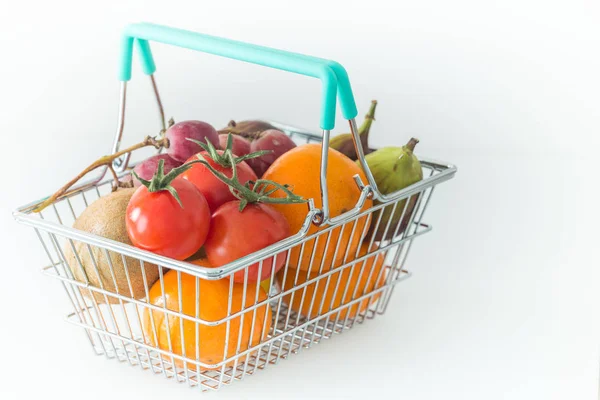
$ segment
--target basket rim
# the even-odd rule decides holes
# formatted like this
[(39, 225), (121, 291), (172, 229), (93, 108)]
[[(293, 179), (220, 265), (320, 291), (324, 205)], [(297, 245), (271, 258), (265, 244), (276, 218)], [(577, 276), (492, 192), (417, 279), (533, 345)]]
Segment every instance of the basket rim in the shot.
[[(438, 184), (453, 178), (458, 169), (454, 164), (425, 157), (419, 157), (421, 164), (438, 172), (420, 181), (392, 194), (390, 198), (379, 204), (350, 217), (328, 225), (311, 235), (307, 235), (313, 217), (318, 213), (318, 209), (309, 206), (313, 201), (310, 198), (307, 216), (299, 232), (283, 240), (217, 268), (209, 268), (159, 255), (152, 252), (86, 232), (32, 215), (32, 210), (48, 197), (31, 202), (15, 209), (12, 214), (16, 221), (28, 226), (112, 251), (150, 263), (160, 265), (204, 279), (211, 280), (221, 279), (254, 263), (280, 253), (333, 229), (399, 200), (423, 191)], [(102, 176), (93, 179), (89, 179), (75, 186), (57, 199), (51, 206), (55, 209), (56, 203), (77, 195), (93, 187), (105, 184), (113, 179)], [(289, 134), (301, 136), (315, 140), (323, 139), (321, 134), (269, 119), (264, 119), (273, 125)], [(122, 171), (119, 178), (129, 171)]]
[[(336, 228), (346, 223), (345, 221), (329, 226), (312, 235), (306, 236), (312, 216), (317, 210), (308, 213), (304, 224), (298, 233), (256, 252), (250, 254), (217, 268), (210, 268), (196, 265), (186, 261), (180, 261), (160, 255), (109, 239), (54, 222), (42, 219), (32, 214), (32, 209), (44, 199), (42, 199), (18, 208), (13, 212), (13, 216), (17, 222), (71, 239), (136, 258), (145, 262), (159, 265), (193, 275), (203, 279), (214, 280), (221, 279), (254, 263), (275, 255), (299, 244), (304, 240)], [(357, 218), (389, 204), (403, 197), (407, 197), (452, 178), (458, 169), (453, 165), (422, 158), (420, 162), (441, 172), (424, 179), (399, 191), (394, 199), (368, 209), (353, 217)], [(57, 200), (58, 201), (78, 193), (93, 185), (93, 181), (84, 183)]]

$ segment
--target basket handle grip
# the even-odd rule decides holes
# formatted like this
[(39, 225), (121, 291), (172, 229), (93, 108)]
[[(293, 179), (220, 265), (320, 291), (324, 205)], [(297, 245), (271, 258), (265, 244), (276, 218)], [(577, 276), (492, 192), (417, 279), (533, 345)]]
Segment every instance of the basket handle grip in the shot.
[(154, 41), (247, 62), (317, 78), (321, 80), (322, 84), (321, 128), (327, 130), (333, 129), (335, 124), (336, 100), (336, 95), (339, 96), (342, 113), (345, 119), (349, 120), (356, 117), (357, 111), (354, 98), (347, 73), (339, 63), (333, 61), (241, 42), (213, 36), (149, 23), (135, 23), (127, 26), (123, 34), (119, 77), (121, 81), (128, 81), (131, 77), (132, 54), (134, 41), (138, 42), (143, 70), (146, 74), (153, 74), (156, 68), (148, 41)]

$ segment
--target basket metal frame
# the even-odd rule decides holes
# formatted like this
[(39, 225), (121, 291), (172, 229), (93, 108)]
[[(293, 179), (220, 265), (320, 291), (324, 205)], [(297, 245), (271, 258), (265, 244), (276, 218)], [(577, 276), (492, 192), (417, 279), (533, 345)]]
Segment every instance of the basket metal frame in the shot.
[[(315, 208), (313, 200), (309, 199), (307, 216), (300, 231), (284, 240), (218, 268), (208, 268), (193, 266), (188, 263), (161, 256), (156, 254), (56, 223), (48, 221), (41, 221), (32, 214), (32, 210), (46, 198), (41, 199), (17, 208), (13, 215), (18, 222), (34, 227), (39, 227), (56, 234), (62, 235), (113, 251), (141, 259), (146, 262), (163, 265), (168, 268), (195, 275), (203, 279), (214, 280), (222, 279), (230, 274), (241, 270), (245, 267), (268, 257), (274, 253), (284, 251), (299, 244), (305, 237), (311, 224), (326, 224), (333, 228), (349, 222), (359, 214), (367, 198), (379, 200), (383, 204), (391, 204), (411, 196), (452, 178), (456, 172), (456, 168), (453, 164), (421, 158), (421, 164), (438, 172), (417, 183), (396, 192), (386, 195), (381, 194), (377, 188), (374, 178), (365, 160), (356, 125), (356, 121), (352, 119), (349, 123), (358, 157), (369, 182), (365, 185), (357, 175), (354, 180), (362, 193), (355, 207), (343, 214), (330, 219), (328, 214), (327, 165), (328, 152), (324, 152), (321, 161), (321, 188), (323, 204), (322, 209)], [(303, 137), (307, 143), (316, 142), (329, 143), (329, 131), (324, 129), (321, 136), (293, 126), (270, 121), (274, 125), (293, 137), (294, 135)], [(119, 150), (125, 124), (126, 96), (127, 82), (121, 82), (118, 125), (112, 148), (113, 155)], [(98, 177), (76, 186), (59, 198), (57, 202), (78, 194), (96, 185), (105, 184), (108, 168), (104, 167)], [(123, 176), (130, 163), (131, 152), (114, 161), (114, 166), (119, 172), (118, 176)], [(165, 126), (163, 106), (153, 73), (150, 77), (159, 111), (162, 125)]]
[[(361, 195), (355, 207), (341, 216), (329, 216), (326, 174), (328, 152), (324, 151), (321, 160), (321, 193), (324, 206), (319, 210), (310, 199), (305, 221), (299, 232), (280, 242), (218, 268), (208, 268), (162, 256), (102, 237), (72, 228), (67, 221), (77, 219), (76, 202), (87, 207), (92, 200), (90, 196), (98, 198), (110, 190), (112, 179), (105, 168), (96, 178), (78, 185), (59, 198), (44, 212), (37, 214), (32, 211), (43, 199), (19, 207), (13, 214), (18, 222), (34, 228), (49, 260), (44, 273), (60, 281), (73, 308), (66, 318), (68, 322), (83, 328), (96, 354), (125, 362), (204, 390), (215, 390), (286, 358), (290, 355), (385, 312), (396, 284), (411, 276), (404, 266), (414, 239), (430, 231), (431, 226), (422, 221), (436, 185), (452, 178), (457, 168), (452, 164), (421, 158), (426, 177), (421, 181), (390, 195), (380, 193), (364, 159), (364, 154), (358, 140), (356, 123), (353, 118), (349, 123), (359, 158), (367, 177), (367, 183), (354, 178)], [(322, 262), (314, 276), (307, 275), (303, 283), (297, 284), (301, 271), (296, 269), (292, 288), (285, 288), (276, 280), (271, 280), (267, 300), (258, 301), (258, 282), (248, 281), (248, 267), (258, 262), (260, 275), (265, 262), (270, 258), (285, 257), (282, 282), (288, 277), (292, 249), (299, 248), (301, 258), (307, 243), (314, 243), (310, 262), (315, 258), (316, 242), (325, 241), (325, 253), (332, 245), (335, 255), (344, 251), (342, 265), (327, 266)], [(243, 297), (247, 301), (247, 289), (256, 284), (256, 299), (232, 312), (232, 299), (229, 295), (227, 314), (221, 318), (208, 320), (199, 317), (201, 306), (198, 295), (199, 280), (228, 280), (231, 294), (234, 273), (244, 270)], [(401, 203), (403, 220), (411, 199), (416, 199), (407, 226), (402, 232), (399, 221), (394, 227), (389, 221), (384, 230), (394, 232), (392, 239), (376, 242), (370, 237), (367, 254), (349, 254), (349, 249), (340, 245), (341, 232), (335, 244), (331, 240), (333, 233), (351, 229), (350, 238), (360, 235), (361, 243), (365, 238), (368, 223), (358, 230), (359, 222), (366, 220), (379, 227), (383, 212), (375, 219), (376, 212), (385, 208), (394, 212)], [(159, 277), (155, 284), (162, 285), (168, 269), (176, 272), (179, 285), (179, 309), (149, 303), (148, 298), (152, 282), (148, 282), (145, 271), (147, 263), (158, 267)], [(167, 328), (168, 349), (157, 345), (157, 329), (154, 313), (179, 326), (183, 342), (184, 323), (193, 324), (195, 328), (196, 355), (187, 354), (184, 342), (181, 351), (175, 351)], [(202, 361), (199, 353), (200, 327), (222, 327), (226, 329), (223, 358), (214, 362)], [(196, 315), (182, 313), (181, 274), (193, 275), (196, 283)], [(320, 135), (288, 125), (271, 122), (296, 141), (328, 143), (330, 133), (327, 129)], [(85, 269), (75, 245), (78, 241), (84, 245), (92, 259), (99, 282), (96, 286), (85, 276), (84, 280), (74, 278), (74, 268)], [(127, 257), (139, 260), (144, 286), (145, 298), (134, 297)], [(122, 81), (117, 130), (112, 148), (113, 153), (119, 150), (125, 122), (126, 83)], [(258, 342), (253, 344), (252, 332), (247, 346), (240, 343), (245, 318), (251, 318), (251, 333), (256, 327), (257, 315), (265, 312)], [(105, 287), (92, 252), (95, 247), (108, 260), (114, 290)], [(127, 288), (118, 287), (110, 254), (120, 254), (127, 278)], [(327, 292), (332, 281), (336, 281), (333, 298), (341, 294), (342, 304), (335, 305), (332, 299), (327, 305), (324, 297), (316, 304), (317, 289)], [(371, 290), (335, 278), (347, 273), (351, 276), (358, 272), (356, 279), (377, 282)], [(228, 354), (231, 326), (237, 321), (240, 325), (234, 354)], [(127, 175), (131, 153), (113, 163), (120, 176)], [(163, 127), (165, 126), (163, 107), (153, 74), (151, 78)], [(379, 257), (386, 259), (385, 266), (377, 272), (368, 262)], [(309, 313), (305, 316), (291, 305), (299, 297), (300, 308), (309, 303)], [(63, 252), (69, 247), (74, 253), (78, 263), (69, 264)], [(379, 200), (380, 204), (363, 211), (364, 202), (369, 198)], [(146, 322), (142, 323), (142, 315), (148, 315), (154, 340), (148, 336)], [(321, 230), (311, 235), (307, 234), (311, 224), (321, 225)], [(266, 330), (268, 310), (272, 311), (272, 327)], [(309, 286), (315, 288), (312, 296), (307, 296)]]

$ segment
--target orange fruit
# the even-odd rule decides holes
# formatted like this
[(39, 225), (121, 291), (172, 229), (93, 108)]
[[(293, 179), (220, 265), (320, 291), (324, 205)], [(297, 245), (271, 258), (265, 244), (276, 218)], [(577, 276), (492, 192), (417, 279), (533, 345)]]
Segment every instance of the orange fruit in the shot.
[[(284, 296), (283, 300), (293, 310), (307, 317), (313, 318), (326, 313), (384, 285), (385, 281), (385, 274), (381, 272), (384, 264), (384, 254), (371, 255), (365, 260), (356, 262), (353, 269), (349, 266), (330, 275), (328, 284), (326, 275), (313, 283)], [(288, 290), (318, 277), (318, 273), (305, 272), (290, 268), (283, 283), (284, 270), (279, 271), (277, 275), (283, 287), (283, 292)], [(381, 293), (377, 294), (343, 309), (339, 312), (339, 319), (352, 318), (366, 310), (368, 306), (379, 298)], [(358, 258), (367, 254), (367, 244), (362, 244)], [(380, 272), (381, 277), (377, 283)]]
[[(318, 144), (306, 144), (295, 148), (283, 154), (271, 165), (262, 178), (291, 186), (294, 193), (308, 199), (313, 198), (316, 207), (322, 208), (320, 184), (320, 163), (322, 146)], [(344, 256), (345, 250), (349, 248), (349, 254), (354, 254), (360, 243), (362, 231), (367, 231), (370, 221), (366, 215), (357, 220), (352, 236), (354, 221), (333, 229), (330, 234), (323, 234), (306, 242), (301, 258), (300, 255), (301, 245), (294, 247), (290, 254), (290, 266), (304, 270), (318, 271), (323, 263), (323, 271), (329, 271), (332, 265), (340, 262)], [(357, 173), (366, 184), (367, 180), (362, 170), (355, 162), (336, 150), (329, 148), (327, 179), (330, 218), (335, 217), (355, 207), (360, 195), (360, 191), (353, 178)], [(269, 204), (284, 215), (288, 222), (292, 233), (298, 232), (304, 223), (307, 213), (307, 204)], [(310, 225), (308, 236), (327, 228), (326, 224), (320, 227)], [(372, 201), (367, 199), (361, 211), (372, 207)], [(274, 192), (273, 197), (286, 197), (282, 190)], [(340, 246), (339, 251), (335, 254), (336, 245)], [(314, 260), (310, 262), (314, 250)], [(329, 245), (326, 244), (329, 235)]]
[[(199, 258), (192, 260), (188, 260), (190, 263), (201, 266), (209, 268), (214, 268), (214, 267), (208, 260), (205, 255), (204, 255)], [(265, 292), (268, 296), (271, 285), (271, 277), (260, 282), (260, 286)], [(243, 268), (241, 271), (244, 272)], [(227, 279), (229, 278), (225, 278), (223, 279)]]
[(207, 258), (205, 254), (201, 254), (199, 258), (194, 258), (196, 259), (190, 260), (188, 258), (188, 262), (189, 262), (196, 265), (208, 268), (214, 268), (214, 267)]
[[(216, 364), (236, 354), (239, 340), (239, 352), (244, 351), (258, 344), (265, 339), (271, 327), (271, 309), (267, 303), (253, 310), (243, 312), (243, 323), (240, 316), (231, 319), (229, 325), (229, 339), (226, 349), (227, 321), (210, 326), (183, 318), (183, 325), (180, 317), (157, 310), (145, 309), (143, 315), (143, 328), (145, 336), (151, 345), (180, 356), (186, 357), (208, 364)], [(214, 280), (214, 281), (198, 279), (199, 290), (196, 294), (196, 277), (180, 272), (181, 284), (182, 314), (209, 322), (215, 322), (240, 311), (255, 304), (257, 285), (247, 285), (245, 299), (243, 299), (243, 285), (234, 283), (231, 293), (229, 279)], [(177, 271), (171, 270), (163, 276), (165, 296), (164, 300), (159, 279), (151, 288), (148, 301), (152, 304), (179, 313), (179, 291)], [(267, 297), (263, 290), (259, 287), (258, 302), (265, 301)], [(175, 358), (176, 365), (181, 368), (184, 363)], [(231, 295), (231, 310), (228, 315), (228, 300)], [(187, 368), (196, 370), (195, 364), (188, 363)], [(164, 360), (171, 361), (170, 357), (163, 355)], [(230, 366), (235, 363), (231, 361), (226, 365)], [(199, 299), (196, 307), (196, 295)], [(245, 357), (241, 357), (240, 362), (244, 361)], [(252, 320), (255, 326), (252, 330)]]

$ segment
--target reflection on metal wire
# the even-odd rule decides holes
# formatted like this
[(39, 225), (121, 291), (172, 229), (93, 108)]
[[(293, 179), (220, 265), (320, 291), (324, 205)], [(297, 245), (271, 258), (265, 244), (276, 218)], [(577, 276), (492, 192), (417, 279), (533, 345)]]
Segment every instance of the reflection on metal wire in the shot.
[[(71, 224), (92, 201), (110, 192), (111, 178), (84, 183), (57, 200), (48, 211), (36, 215), (30, 211), (39, 201), (21, 207), (14, 214), (17, 220), (34, 228), (50, 263), (43, 272), (61, 281), (73, 309), (67, 317), (68, 321), (83, 328), (95, 352), (108, 358), (122, 361), (203, 390), (216, 390), (303, 350), (385, 312), (396, 284), (409, 277), (405, 262), (414, 239), (430, 231), (431, 227), (422, 220), (436, 185), (452, 177), (456, 170), (451, 164), (422, 160), (425, 179), (391, 196), (381, 196), (376, 190), (372, 175), (367, 173), (368, 182), (356, 182), (362, 193), (356, 208), (341, 216), (330, 217), (326, 200), (323, 209), (318, 211), (310, 201), (304, 226), (296, 235), (260, 251), (218, 268), (207, 268), (163, 257), (117, 242), (72, 228)], [(201, 300), (201, 281), (225, 279), (230, 292), (224, 316), (210, 319), (203, 310), (210, 306)], [(165, 279), (168, 270), (177, 275), (177, 297), (174, 308), (164, 301), (156, 303), (149, 301), (152, 284), (148, 277), (149, 263), (158, 267), (158, 281), (164, 297)], [(263, 268), (270, 268), (274, 276), (277, 257), (286, 259), (276, 279), (271, 279), (267, 298), (259, 297), (260, 283), (248, 280), (248, 267), (257, 262), (260, 276)], [(222, 356), (207, 361), (203, 356), (206, 327), (217, 329), (225, 336)], [(322, 247), (340, 262), (328, 261), (320, 254), (320, 264), (312, 272), (295, 268), (304, 259), (314, 262)], [(290, 127), (284, 130), (296, 140), (311, 142), (320, 141), (322, 137)], [(182, 282), (185, 273), (193, 280), (195, 293), (184, 298)], [(368, 235), (369, 224), (377, 230), (381, 226), (388, 240), (378, 241)], [(369, 193), (373, 193), (382, 204), (360, 211)], [(242, 304), (237, 309), (231, 294), (235, 285), (241, 285)], [(143, 296), (135, 296), (133, 273), (141, 278)], [(397, 222), (381, 219), (387, 210), (392, 215), (401, 210), (401, 217)], [(318, 232), (308, 235), (308, 227), (319, 217), (322, 225)], [(115, 256), (121, 261), (125, 279), (117, 279)], [(244, 269), (244, 283), (234, 283), (233, 274)], [(115, 146), (119, 145), (124, 123), (120, 120)], [(347, 244), (363, 242), (366, 252)], [(192, 311), (183, 306), (185, 301), (194, 301)], [(249, 341), (241, 341), (246, 327), (249, 333)], [(323, 152), (321, 163), (327, 164), (327, 152)], [(386, 261), (380, 269), (376, 267), (378, 259)], [(324, 198), (328, 197), (326, 185), (321, 187)], [(100, 271), (99, 264), (108, 265), (108, 270)], [(84, 266), (84, 258), (92, 263)], [(74, 257), (65, 257), (68, 250)], [(355, 134), (355, 122), (350, 127)], [(408, 226), (401, 223), (408, 218)], [(326, 169), (321, 175), (326, 178)]]

